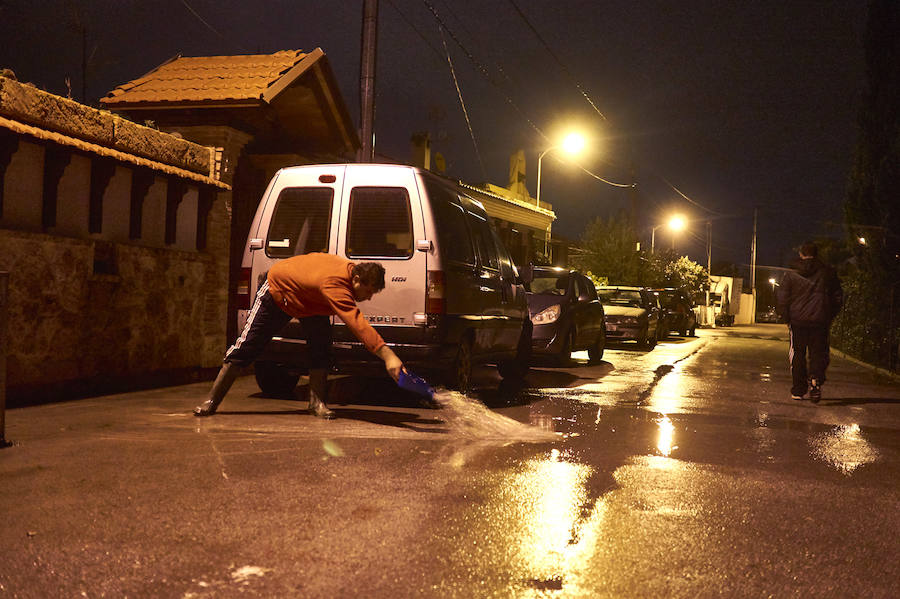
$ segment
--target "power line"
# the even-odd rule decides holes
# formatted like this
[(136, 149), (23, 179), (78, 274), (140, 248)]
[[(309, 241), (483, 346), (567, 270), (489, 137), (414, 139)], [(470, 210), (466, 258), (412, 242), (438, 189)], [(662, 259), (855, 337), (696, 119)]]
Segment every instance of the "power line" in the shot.
[(607, 121), (606, 117), (599, 109), (578, 81), (574, 77), (567, 67), (553, 51), (548, 44), (518, 6), (514, 0), (509, 0), (516, 11), (522, 19), (542, 44), (550, 55), (556, 62), (580, 92), (585, 99), (600, 117), (605, 121)]
[(425, 36), (409, 19), (404, 12), (400, 10), (392, 0), (387, 0), (388, 2), (400, 16), (415, 32), (422, 40), (435, 54), (443, 63), (444, 56)]
[(232, 39), (226, 37), (205, 20), (201, 15), (188, 4), (187, 0), (181, 0), (181, 2), (187, 10), (197, 18), (203, 25), (222, 39), (231, 43), (235, 43), (236, 47), (240, 50), (246, 53), (250, 53), (248, 50)]
[(516, 111), (545, 141), (549, 141), (548, 137), (521, 109), (509, 96), (502, 92), (502, 88), (494, 79), (485, 66), (476, 59), (441, 18), (434, 7), (426, 0), (422, 0), (425, 5), (431, 12), (438, 23), (443, 29), (460, 48), (469, 60), (475, 65), (477, 70), (486, 78), (491, 85), (498, 89), (506, 100), (509, 105), (513, 107)]
[(456, 75), (449, 50), (447, 46), (443, 31), (443, 28), (439, 27), (441, 38), (449, 67), (457, 92), (461, 108), (464, 115), (468, 129), (481, 170), (483, 179), (487, 181), (487, 176), (479, 149), (464, 101), (462, 95)]

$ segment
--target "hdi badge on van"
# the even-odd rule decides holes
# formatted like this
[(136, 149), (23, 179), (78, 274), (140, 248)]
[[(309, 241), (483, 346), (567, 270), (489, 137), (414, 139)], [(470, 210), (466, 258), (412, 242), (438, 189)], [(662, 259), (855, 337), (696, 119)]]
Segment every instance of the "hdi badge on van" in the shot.
[[(496, 363), (502, 377), (524, 377), (529, 367), (532, 328), (521, 278), (482, 205), (456, 183), (412, 166), (374, 164), (341, 164), (288, 167), (277, 171), (262, 198), (249, 231), (238, 286), (238, 330), (243, 330), (254, 295), (270, 267), (278, 260), (314, 252), (327, 252), (360, 261), (377, 261), (385, 267), (386, 289), (361, 306), (362, 312), (401, 359), (417, 371), (439, 376), (454, 389), (469, 391), (473, 363)], [(281, 395), (291, 392), (306, 367), (306, 345), (297, 322), (293, 320), (274, 338), (256, 364), (256, 379), (266, 394)], [(334, 323), (334, 355), (339, 372), (367, 372), (381, 365), (337, 319)]]

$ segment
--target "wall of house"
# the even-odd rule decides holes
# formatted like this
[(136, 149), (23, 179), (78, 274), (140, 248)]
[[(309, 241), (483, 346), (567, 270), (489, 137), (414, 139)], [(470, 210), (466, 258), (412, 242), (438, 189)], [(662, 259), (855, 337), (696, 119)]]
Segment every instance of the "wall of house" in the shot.
[(117, 380), (139, 385), (140, 378), (219, 366), (225, 347), (229, 241), (229, 217), (225, 207), (230, 193), (218, 193), (208, 214), (206, 248), (197, 250), (198, 187), (190, 184), (178, 207), (174, 244), (165, 244), (166, 178), (156, 177), (144, 199), (141, 238), (129, 239), (131, 169), (118, 164), (103, 196), (103, 221), (101, 233), (88, 233), (91, 156), (75, 153), (59, 180), (56, 226), (42, 231), (41, 224), (44, 146), (22, 140), (5, 171), (2, 213), (0, 217), (0, 271), (9, 271), (9, 341), (7, 349), (7, 381), (10, 404), (34, 401), (33, 396), (88, 393), (116, 388)]

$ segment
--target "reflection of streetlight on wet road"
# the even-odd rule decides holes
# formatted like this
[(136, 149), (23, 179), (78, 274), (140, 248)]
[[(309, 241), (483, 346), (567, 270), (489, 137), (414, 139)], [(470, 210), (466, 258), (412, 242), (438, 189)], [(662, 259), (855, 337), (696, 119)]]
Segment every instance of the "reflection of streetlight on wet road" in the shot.
[(674, 233), (678, 232), (684, 229), (686, 224), (684, 217), (680, 215), (673, 215), (667, 222), (656, 226), (652, 227), (651, 238), (651, 253), (655, 253), (655, 233), (657, 229), (663, 226), (668, 226), (673, 233), (673, 246), (674, 244)]

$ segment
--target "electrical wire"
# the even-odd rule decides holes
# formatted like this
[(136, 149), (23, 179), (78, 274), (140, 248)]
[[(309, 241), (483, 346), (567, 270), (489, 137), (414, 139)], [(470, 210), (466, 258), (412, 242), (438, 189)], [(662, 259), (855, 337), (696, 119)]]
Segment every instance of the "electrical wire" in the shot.
[(388, 3), (410, 27), (435, 54), (442, 63), (444, 59), (444, 56), (425, 36), (409, 19), (406, 14), (397, 7), (393, 0), (387, 0)]
[(443, 29), (459, 47), (470, 61), (475, 65), (477, 70), (485, 77), (492, 86), (499, 90), (508, 103), (545, 141), (549, 142), (549, 138), (522, 110), (511, 98), (502, 91), (503, 89), (496, 81), (484, 65), (474, 57), (442, 19), (434, 7), (426, 0), (422, 0), (425, 5), (431, 12), (438, 23)]
[(508, 0), (512, 5), (521, 18), (542, 44), (549, 54), (556, 62), (571, 81), (594, 110), (604, 121), (608, 120), (604, 114), (599, 109), (584, 89), (582, 85), (577, 81), (567, 67), (550, 47), (534, 26), (518, 6), (514, 0)]
[(203, 25), (222, 39), (235, 44), (238, 49), (246, 53), (250, 51), (237, 43), (232, 39), (226, 37), (205, 20), (201, 15), (188, 4), (187, 0), (181, 0), (181, 2), (185, 8), (199, 20)]
[(439, 25), (439, 30), (441, 34), (441, 40), (445, 51), (448, 64), (457, 92), (461, 108), (465, 118), (468, 129), (473, 145), (482, 173), (483, 179), (487, 180), (486, 172), (470, 120), (461, 91), (444, 34), (443, 29)]

